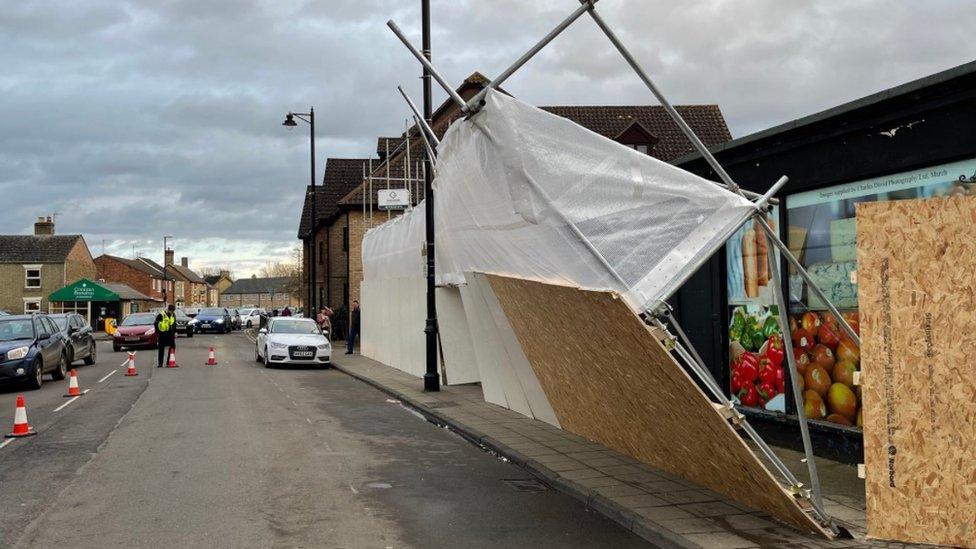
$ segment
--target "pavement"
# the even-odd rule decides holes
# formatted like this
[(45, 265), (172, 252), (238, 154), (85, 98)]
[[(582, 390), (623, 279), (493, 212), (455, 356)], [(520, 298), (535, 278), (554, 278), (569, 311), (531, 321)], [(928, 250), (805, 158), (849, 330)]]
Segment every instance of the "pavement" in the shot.
[[(440, 392), (423, 392), (421, 379), (357, 354), (339, 357), (335, 366), (349, 374), (378, 388), (414, 408), (430, 421), (445, 426), (486, 450), (505, 457), (550, 486), (572, 497), (637, 535), (661, 547), (702, 547), (712, 549), (738, 548), (925, 547), (866, 539), (863, 483), (852, 466), (817, 458), (826, 509), (840, 526), (851, 534), (850, 538), (830, 541), (800, 532), (778, 522), (767, 514), (744, 506), (724, 496), (628, 457), (599, 444), (485, 401), (479, 384), (442, 387)], [(773, 449), (801, 480), (807, 476), (802, 454), (787, 449)]]
[[(111, 353), (107, 344), (99, 342), (99, 363), (78, 369), (82, 388), (90, 392), (62, 408), (65, 382), (47, 383), (41, 390), (24, 392), (37, 436), (13, 441), (0, 449), (0, 541), (2, 547), (331, 547), (649, 547), (653, 545), (579, 500), (539, 482), (529, 471), (427, 420), (403, 402), (336, 369), (267, 369), (255, 362), (253, 342), (243, 333), (180, 338), (177, 347), (178, 369), (152, 369), (153, 351), (139, 351), (136, 358), (139, 377), (122, 377), (125, 353)], [(16, 389), (0, 391), (0, 413), (12, 413)], [(215, 348), (218, 366), (204, 366), (209, 346)]]

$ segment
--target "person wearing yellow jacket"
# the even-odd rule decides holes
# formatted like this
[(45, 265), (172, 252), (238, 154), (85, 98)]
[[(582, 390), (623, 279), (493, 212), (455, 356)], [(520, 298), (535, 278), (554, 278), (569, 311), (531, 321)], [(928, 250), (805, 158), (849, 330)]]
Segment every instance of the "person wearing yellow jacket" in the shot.
[[(175, 314), (175, 306), (171, 303), (166, 310), (162, 311), (156, 316), (154, 324), (157, 337), (157, 367), (162, 367), (166, 365), (165, 359), (172, 350), (175, 350), (176, 333), (175, 328), (176, 319)], [(171, 351), (166, 350), (168, 347)]]

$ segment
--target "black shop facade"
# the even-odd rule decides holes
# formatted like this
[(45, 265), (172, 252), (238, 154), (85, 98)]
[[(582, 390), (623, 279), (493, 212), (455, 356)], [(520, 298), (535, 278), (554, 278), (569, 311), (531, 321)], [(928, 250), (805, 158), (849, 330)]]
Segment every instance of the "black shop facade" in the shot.
[[(768, 218), (820, 288), (853, 326), (858, 327), (857, 274), (855, 205), (860, 202), (976, 194), (976, 66), (973, 62), (712, 148), (720, 163), (743, 188), (763, 194), (783, 174), (790, 179), (776, 196), (779, 201)], [(791, 385), (768, 372), (773, 364), (786, 371), (785, 352), (797, 356), (804, 388), (803, 401), (817, 455), (851, 463), (863, 462), (863, 448), (860, 425), (860, 391), (855, 379), (860, 359), (859, 348), (837, 328), (837, 321), (781, 257), (782, 286), (788, 294), (789, 311), (778, 311), (764, 264), (768, 252), (757, 229), (746, 225), (676, 295), (670, 303), (710, 370), (768, 442), (802, 449)], [(682, 168), (712, 180), (719, 179), (697, 153), (674, 161)], [(787, 314), (793, 337), (784, 342), (775, 317)]]

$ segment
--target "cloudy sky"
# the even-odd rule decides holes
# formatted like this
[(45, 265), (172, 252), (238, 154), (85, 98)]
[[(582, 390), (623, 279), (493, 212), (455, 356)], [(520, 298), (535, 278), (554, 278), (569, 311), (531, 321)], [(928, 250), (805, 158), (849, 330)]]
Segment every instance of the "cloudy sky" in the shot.
[[(394, 90), (401, 83), (419, 100), (418, 67), (383, 24), (392, 17), (419, 43), (419, 1), (371, 0), (21, 0), (0, 7), (0, 185), (0, 233), (28, 233), (36, 216), (56, 213), (59, 233), (84, 233), (93, 253), (140, 254), (161, 257), (162, 234), (174, 234), (177, 256), (189, 255), (192, 267), (229, 265), (239, 277), (249, 275), (267, 261), (286, 258), (296, 241), (298, 214), (308, 175), (307, 127), (287, 131), (280, 125), (285, 111), (317, 108), (319, 174), (327, 156), (358, 157), (372, 154), (376, 136), (401, 133), (408, 112)], [(840, 1), (722, 0), (686, 2), (659, 0), (603, 0), (597, 5), (674, 103), (718, 103), (736, 137), (976, 59), (976, 3), (969, 1)], [(435, 0), (432, 5), (434, 63), (455, 83), (476, 70), (494, 76), (577, 5), (575, 0)], [(534, 104), (628, 104), (654, 102), (587, 17), (582, 19), (506, 84), (506, 90)]]

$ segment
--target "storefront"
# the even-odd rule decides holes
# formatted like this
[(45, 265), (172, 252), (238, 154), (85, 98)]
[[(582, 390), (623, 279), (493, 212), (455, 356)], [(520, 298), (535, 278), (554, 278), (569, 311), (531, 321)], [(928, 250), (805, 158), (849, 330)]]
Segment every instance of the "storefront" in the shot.
[(124, 284), (97, 282), (82, 278), (54, 292), (49, 297), (49, 313), (75, 312), (82, 315), (97, 330), (104, 330), (104, 321), (110, 319), (121, 319), (134, 312), (147, 311), (154, 307), (160, 306), (161, 300), (154, 299), (139, 292)]
[[(861, 202), (976, 194), (976, 63), (972, 63), (719, 146), (716, 157), (742, 187), (761, 193), (784, 174), (791, 179), (778, 195), (780, 204), (770, 212), (770, 221), (819, 286), (856, 329), (859, 322), (855, 208)], [(791, 341), (783, 342), (775, 317), (783, 313), (775, 307), (766, 264), (767, 248), (758, 231), (746, 226), (730, 240), (724, 253), (702, 268), (676, 297), (674, 306), (716, 378), (729, 390), (767, 439), (779, 444), (799, 446), (794, 400), (781, 368), (784, 353), (792, 352), (798, 359), (804, 392), (804, 409), (811, 420), (817, 454), (854, 463), (861, 460), (860, 389), (853, 385), (853, 375), (859, 368), (859, 348), (838, 329), (836, 321), (796, 274), (781, 260), (784, 276), (781, 287), (788, 288)], [(716, 180), (701, 158), (690, 155), (676, 162), (680, 167)]]

